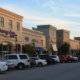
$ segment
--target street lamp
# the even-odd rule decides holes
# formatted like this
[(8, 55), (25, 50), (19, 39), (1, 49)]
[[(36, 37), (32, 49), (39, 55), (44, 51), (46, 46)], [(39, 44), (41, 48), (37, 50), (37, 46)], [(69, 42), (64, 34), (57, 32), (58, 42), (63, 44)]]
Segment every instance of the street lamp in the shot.
[(17, 34), (15, 37), (15, 45), (16, 49), (15, 50), (17, 54), (18, 52), (17, 41)]
[(41, 40), (42, 44), (42, 48), (43, 46), (43, 40)]

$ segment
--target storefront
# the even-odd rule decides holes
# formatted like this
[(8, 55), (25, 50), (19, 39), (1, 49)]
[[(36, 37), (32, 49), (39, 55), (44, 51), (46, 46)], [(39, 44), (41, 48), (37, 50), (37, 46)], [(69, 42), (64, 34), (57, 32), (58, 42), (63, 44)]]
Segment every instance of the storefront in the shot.
[(11, 53), (22, 52), (22, 21), (23, 17), (19, 15), (12, 12), (6, 10), (2, 8), (0, 8), (0, 55), (5, 55), (3, 54)]
[(46, 38), (43, 34), (42, 32), (37, 31), (25, 28), (23, 28), (22, 37), (23, 45), (29, 44), (33, 46), (35, 46), (35, 48), (37, 52), (41, 51), (41, 54), (45, 49), (42, 48), (46, 48)]

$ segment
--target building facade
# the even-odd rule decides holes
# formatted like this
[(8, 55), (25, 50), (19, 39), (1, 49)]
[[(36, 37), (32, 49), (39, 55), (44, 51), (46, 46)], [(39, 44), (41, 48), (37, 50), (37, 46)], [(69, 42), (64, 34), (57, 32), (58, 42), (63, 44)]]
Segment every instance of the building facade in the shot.
[(10, 52), (15, 53), (17, 51), (18, 52), (22, 52), (22, 21), (23, 17), (19, 15), (9, 11), (2, 8), (0, 8), (0, 53), (12, 53)]
[(43, 33), (46, 37), (46, 47), (48, 50), (49, 52), (51, 45), (53, 49), (55, 51), (57, 51), (56, 42), (56, 27), (55, 27), (51, 25), (38, 25), (36, 30), (43, 32)]
[(65, 42), (68, 43), (69, 43), (70, 37), (70, 31), (62, 29), (63, 30), (57, 30), (57, 46), (58, 48), (64, 44)]
[(70, 39), (70, 47), (71, 53), (78, 53), (80, 50), (80, 41), (76, 40), (74, 40)]
[(80, 43), (79, 38), (75, 37), (75, 40), (70, 39), (70, 31), (62, 29), (63, 30), (57, 30), (57, 46), (58, 48), (62, 46), (65, 42), (70, 44), (70, 53), (78, 53), (78, 52), (80, 49)]
[(52, 46), (53, 51), (58, 51), (57, 48), (58, 48), (63, 44), (66, 42), (70, 44), (70, 48), (72, 51), (73, 53), (73, 50), (80, 50), (80, 37), (75, 37), (74, 39), (76, 40), (71, 40), (70, 37), (70, 31), (62, 29), (63, 30), (57, 30), (57, 28), (51, 25), (38, 25), (36, 29), (34, 27), (33, 30), (25, 28), (22, 27), (22, 24), (23, 16), (19, 15), (9, 11), (2, 8), (0, 8), (0, 56), (1, 56), (7, 53), (13, 53), (20, 52), (18, 53), (22, 52), (22, 45), (29, 44), (34, 45), (36, 47), (47, 48), (48, 52)]
[(23, 28), (22, 31), (22, 37), (23, 45), (27, 44), (34, 45), (36, 47), (46, 48), (46, 38), (43, 34), (42, 32), (29, 29), (25, 28)]

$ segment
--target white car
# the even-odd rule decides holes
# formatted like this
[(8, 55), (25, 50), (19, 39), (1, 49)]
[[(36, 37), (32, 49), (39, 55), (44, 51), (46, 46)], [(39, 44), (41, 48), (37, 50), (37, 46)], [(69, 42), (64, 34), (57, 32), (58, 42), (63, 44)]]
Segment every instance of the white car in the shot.
[(78, 61), (78, 57), (70, 55), (68, 55), (69, 57), (74, 58), (74, 61)]
[(4, 72), (4, 71), (8, 70), (8, 67), (6, 62), (0, 61), (0, 72)]
[(30, 58), (36, 61), (36, 65), (40, 67), (43, 66), (47, 65), (47, 64), (46, 60), (40, 59), (36, 57), (34, 57)]
[(27, 54), (21, 54), (23, 53), (18, 54), (14, 53), (16, 54), (13, 53), (11, 54), (7, 54), (7, 55), (3, 57), (3, 60), (7, 62), (9, 67), (12, 66), (13, 67), (17, 67), (19, 69), (23, 69), (27, 66), (30, 66), (30, 62), (29, 58)]
[(59, 56), (57, 55), (52, 55), (49, 57), (53, 59), (57, 62), (60, 62)]
[(76, 62), (77, 60), (78, 62), (78, 57), (74, 56), (72, 56)]

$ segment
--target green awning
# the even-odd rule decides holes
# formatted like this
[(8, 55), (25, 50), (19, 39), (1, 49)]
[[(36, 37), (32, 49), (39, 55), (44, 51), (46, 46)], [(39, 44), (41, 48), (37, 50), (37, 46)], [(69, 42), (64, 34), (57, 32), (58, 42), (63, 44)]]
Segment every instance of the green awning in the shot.
[(74, 50), (70, 50), (70, 53), (78, 53), (78, 50), (72, 49)]

